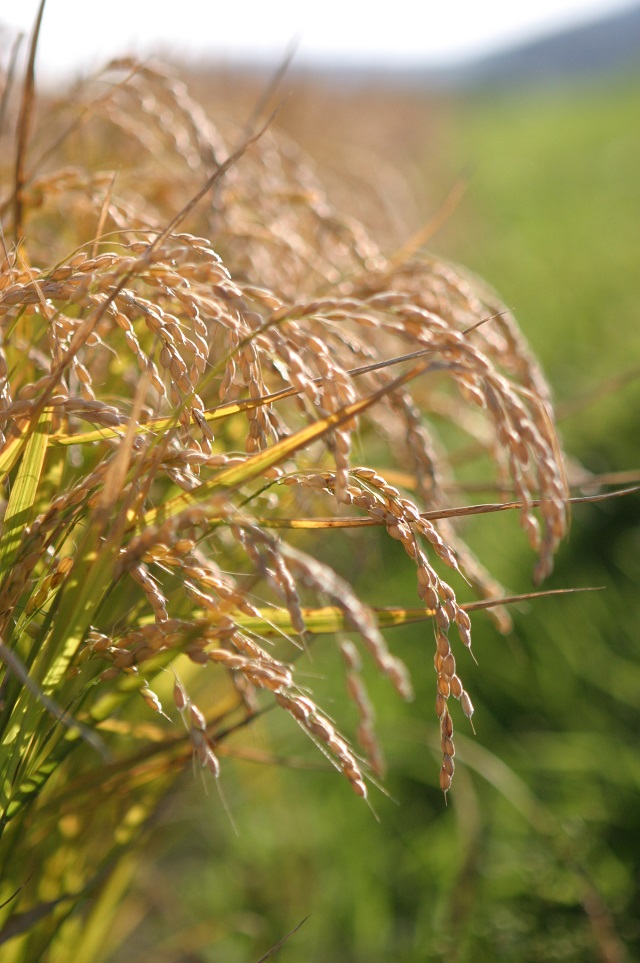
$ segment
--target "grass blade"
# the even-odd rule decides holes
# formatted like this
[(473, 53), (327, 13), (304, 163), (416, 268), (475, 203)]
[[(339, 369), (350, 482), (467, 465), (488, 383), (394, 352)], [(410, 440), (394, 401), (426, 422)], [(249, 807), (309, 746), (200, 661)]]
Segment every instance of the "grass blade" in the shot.
[(47, 445), (51, 416), (49, 412), (43, 411), (28, 435), (20, 465), (11, 493), (5, 514), (3, 535), (0, 541), (0, 572), (4, 573), (8, 572), (15, 559), (23, 533), (34, 513)]

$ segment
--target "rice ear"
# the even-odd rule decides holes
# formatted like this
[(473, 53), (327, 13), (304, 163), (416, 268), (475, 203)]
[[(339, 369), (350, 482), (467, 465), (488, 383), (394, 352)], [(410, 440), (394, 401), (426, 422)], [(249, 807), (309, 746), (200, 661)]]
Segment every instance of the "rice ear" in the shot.
[[(546, 576), (567, 525), (566, 482), (548, 387), (514, 320), (497, 299), (459, 269), (408, 245), (400, 257), (388, 257), (361, 223), (336, 211), (308, 160), (269, 120), (240, 144), (210, 120), (179, 78), (158, 64), (121, 61), (75, 91), (67, 109), (77, 112), (62, 139), (47, 147), (47, 118), (31, 135), (32, 168), (24, 166), (25, 135), (13, 171), (5, 170), (0, 210), (6, 237), (11, 217), (25, 242), (0, 258), (0, 477), (11, 487), (0, 546), (0, 635), (25, 672), (6, 672), (0, 709), (0, 735), (8, 741), (5, 820), (37, 811), (40, 793), (73, 758), (79, 734), (99, 733), (115, 756), (109, 786), (133, 792), (149, 770), (168, 776), (190, 758), (216, 779), (224, 772), (228, 738), (270, 707), (287, 712), (361, 798), (385, 765), (365, 678), (370, 670), (381, 672), (401, 698), (413, 698), (411, 678), (385, 630), (417, 620), (428, 622), (442, 757), (439, 785), (448, 792), (454, 775), (454, 714), (471, 719), (474, 705), (463, 684), (460, 653), (471, 648), (471, 607), (462, 594), (475, 591), (491, 609), (503, 593), (465, 545), (456, 520), (477, 511), (513, 508), (538, 557), (536, 577)], [(356, 572), (347, 572), (331, 538), (345, 527), (361, 528), (385, 552), (406, 555), (415, 570), (415, 607), (395, 605), (381, 593), (373, 608), (360, 599)], [(338, 638), (361, 753), (302, 684), (304, 662), (322, 634)], [(448, 450), (442, 420), (464, 434), (493, 468), (498, 489), (512, 492), (510, 505), (474, 506), (451, 501), (459, 467)], [(68, 165), (80, 127), (102, 163)], [(177, 736), (164, 715), (183, 721)]]

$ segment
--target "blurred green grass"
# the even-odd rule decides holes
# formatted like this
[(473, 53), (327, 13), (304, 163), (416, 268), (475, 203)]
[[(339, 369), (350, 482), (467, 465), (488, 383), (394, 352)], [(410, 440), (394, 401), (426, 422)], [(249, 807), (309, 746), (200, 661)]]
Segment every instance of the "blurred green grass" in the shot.
[[(515, 631), (501, 638), (480, 614), (473, 622), (478, 668), (462, 652), (463, 675), (477, 707), (475, 737), (458, 713), (458, 766), (446, 808), (437, 786), (437, 726), (433, 706), (432, 640), (428, 625), (401, 631), (389, 639), (413, 669), (417, 704), (403, 707), (374, 675), (368, 679), (378, 712), (378, 728), (390, 765), (386, 794), (373, 792), (374, 817), (334, 774), (226, 760), (222, 787), (239, 833), (235, 837), (221, 801), (186, 773), (182, 791), (163, 812), (151, 840), (152, 865), (141, 861), (135, 933), (112, 959), (137, 960), (153, 949), (154, 960), (255, 961), (305, 917), (310, 917), (275, 956), (280, 961), (359, 963), (371, 961), (557, 961), (614, 963), (639, 957), (640, 789), (640, 649), (637, 635), (640, 532), (639, 496), (575, 510), (572, 536), (561, 552), (550, 586), (606, 585), (604, 592), (538, 601), (515, 612)], [(639, 362), (638, 229), (640, 222), (640, 79), (626, 76), (605, 84), (481, 94), (448, 101), (437, 163), (446, 158), (447, 171), (470, 170), (468, 193), (432, 246), (478, 273), (502, 294), (541, 359), (559, 401), (592, 396), (602, 380), (626, 371)], [(634, 380), (579, 411), (561, 425), (569, 452), (595, 472), (638, 468), (639, 380)], [(475, 547), (513, 591), (528, 591), (533, 560), (513, 518), (476, 520), (468, 534)], [(411, 566), (373, 553), (366, 561), (356, 542), (344, 555), (345, 566), (361, 559), (364, 591), (384, 578), (388, 598), (412, 596)], [(251, 732), (255, 750), (316, 761), (290, 719), (273, 716)], [(329, 638), (314, 648), (309, 681), (321, 702), (336, 694), (322, 679), (334, 676), (339, 655)], [(447, 179), (425, 154), (423, 177)]]
[[(457, 105), (450, 155), (468, 172), (468, 194), (437, 240), (438, 251), (460, 261), (495, 286), (514, 311), (561, 401), (591, 390), (600, 380), (623, 372), (640, 359), (640, 326), (638, 322), (638, 223), (640, 211), (640, 130), (637, 123), (640, 81), (636, 75), (576, 87), (480, 94)], [(567, 437), (578, 442), (599, 441), (611, 408), (599, 405), (586, 419), (578, 416), (566, 430)], [(639, 399), (637, 379), (629, 396), (620, 391), (610, 403), (620, 409)], [(620, 436), (620, 453), (626, 449), (631, 438)]]

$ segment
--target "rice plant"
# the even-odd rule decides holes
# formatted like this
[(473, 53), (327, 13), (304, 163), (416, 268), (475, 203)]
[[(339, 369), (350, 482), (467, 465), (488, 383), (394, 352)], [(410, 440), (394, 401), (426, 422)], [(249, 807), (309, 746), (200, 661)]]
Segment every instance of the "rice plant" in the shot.
[[(133, 849), (176, 774), (194, 763), (212, 780), (223, 779), (228, 737), (270, 709), (287, 714), (354, 792), (365, 800), (385, 770), (362, 668), (369, 659), (403, 700), (413, 696), (409, 674), (385, 630), (420, 618), (431, 626), (435, 712), (443, 749), (439, 783), (446, 797), (454, 777), (454, 724), (468, 725), (474, 708), (456, 661), (472, 644), (470, 611), (479, 600), (503, 631), (509, 624), (502, 589), (462, 540), (455, 519), (475, 512), (515, 508), (535, 555), (535, 581), (546, 578), (567, 525), (567, 492), (549, 388), (514, 319), (491, 291), (450, 263), (407, 249), (402, 257), (387, 257), (360, 224), (334, 211), (308, 161), (270, 122), (237, 142), (213, 124), (179, 78), (160, 65), (118, 61), (36, 114), (31, 68), (15, 105), (10, 97), (11, 69), (5, 70), (2, 132), (0, 292), (0, 464), (5, 502), (0, 550), (1, 936), (6, 960), (95, 960), (110, 911), (126, 887)], [(415, 567), (415, 608), (399, 606), (380, 589), (380, 606), (365, 605), (351, 580), (325, 561), (335, 530), (363, 528), (401, 546)], [(314, 647), (334, 638), (343, 654), (345, 685), (360, 718), (354, 735), (315, 700), (303, 674)], [(462, 437), (493, 470), (497, 487), (514, 493), (512, 503), (461, 505), (458, 467), (449, 456)]]

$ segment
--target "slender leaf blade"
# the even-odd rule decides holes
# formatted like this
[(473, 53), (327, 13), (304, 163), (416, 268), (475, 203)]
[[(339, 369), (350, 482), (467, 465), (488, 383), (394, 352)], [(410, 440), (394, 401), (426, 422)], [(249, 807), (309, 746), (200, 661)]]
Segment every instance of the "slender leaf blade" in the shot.
[(0, 541), (0, 572), (7, 572), (15, 560), (24, 529), (34, 514), (47, 445), (52, 413), (43, 410), (37, 422), (29, 433), (5, 514), (3, 535)]

